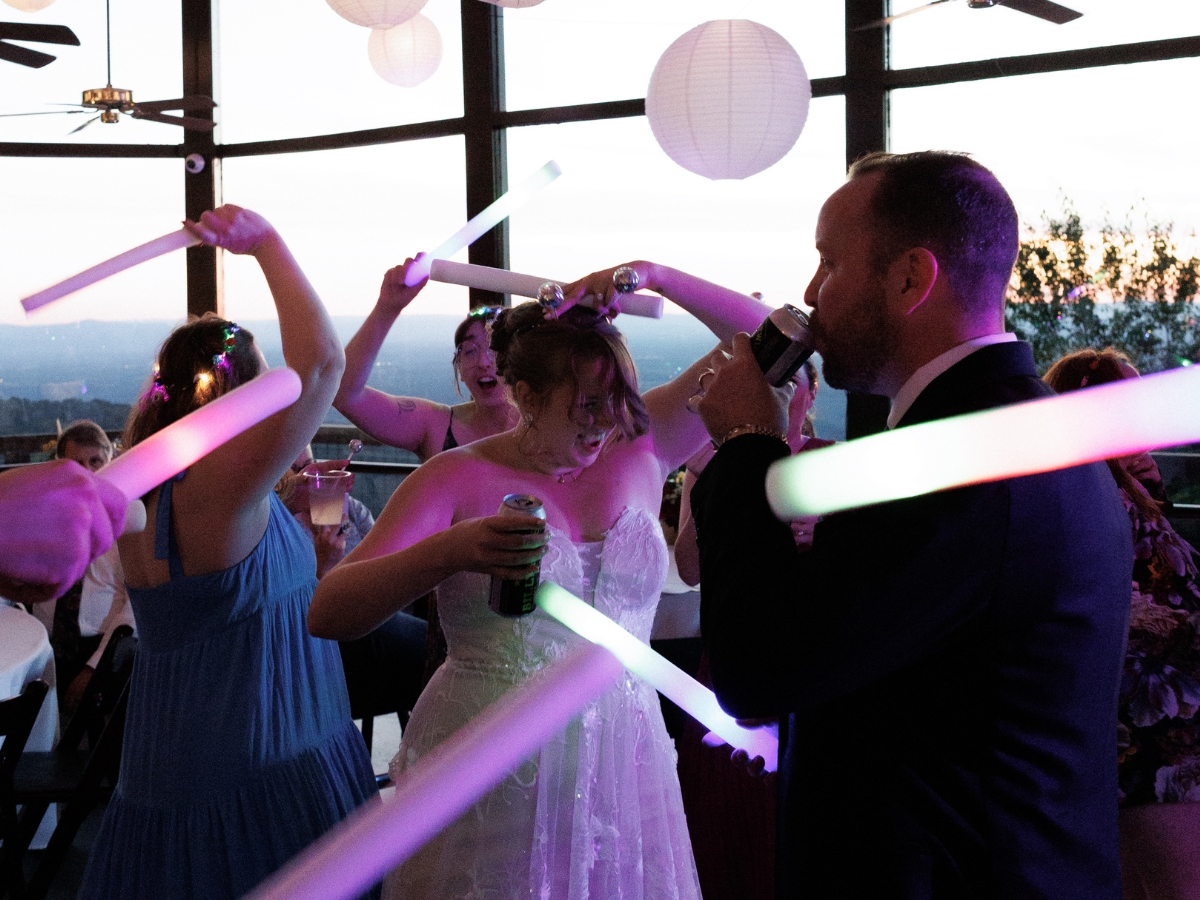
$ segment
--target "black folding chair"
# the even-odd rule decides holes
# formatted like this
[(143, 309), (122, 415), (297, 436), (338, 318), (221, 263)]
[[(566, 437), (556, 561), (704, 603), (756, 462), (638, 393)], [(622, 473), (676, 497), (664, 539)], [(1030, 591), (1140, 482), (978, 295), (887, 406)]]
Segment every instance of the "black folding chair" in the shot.
[(6, 892), (14, 900), (24, 900), (25, 890), (21, 854), (17, 849), (19, 844), (17, 812), (13, 786), (14, 774), (49, 687), (44, 681), (36, 680), (27, 684), (19, 696), (0, 703), (0, 735), (3, 739), (0, 749), (0, 837), (4, 842), (0, 857), (0, 897)]
[(23, 754), (13, 777), (15, 802), (21, 805), (16, 852), (23, 856), (51, 803), (60, 804), (58, 823), (26, 889), (29, 900), (43, 900), (72, 845), (79, 828), (92, 810), (109, 798), (117, 781), (122, 748), (128, 687), (136, 646), (131, 627), (124, 625), (116, 628), (76, 711), (54, 752)]

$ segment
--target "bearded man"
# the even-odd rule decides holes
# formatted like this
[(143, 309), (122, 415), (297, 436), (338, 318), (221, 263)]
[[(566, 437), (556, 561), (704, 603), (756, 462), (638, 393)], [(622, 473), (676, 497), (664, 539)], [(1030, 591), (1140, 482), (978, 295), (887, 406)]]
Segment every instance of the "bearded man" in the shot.
[[(1111, 475), (1102, 463), (958, 489), (828, 516), (817, 525), (811, 550), (798, 554), (789, 528), (770, 513), (763, 484), (768, 465), (786, 456), (786, 395), (769, 387), (753, 358), (746, 335), (736, 337), (732, 358), (717, 369), (697, 407), (719, 450), (692, 492), (701, 559), (702, 626), (716, 692), (727, 710), (745, 719), (781, 716), (778, 897), (785, 898), (965, 898), (1120, 900), (1117, 842), (1116, 701), (1130, 603), (1131, 536)], [(1008, 194), (989, 170), (962, 154), (929, 152), (866, 157), (822, 207), (815, 236), (821, 262), (805, 297), (828, 384), (891, 398), (891, 428), (1047, 396), (1028, 347), (1004, 332), (1003, 303), (1018, 245), (1017, 215)]]

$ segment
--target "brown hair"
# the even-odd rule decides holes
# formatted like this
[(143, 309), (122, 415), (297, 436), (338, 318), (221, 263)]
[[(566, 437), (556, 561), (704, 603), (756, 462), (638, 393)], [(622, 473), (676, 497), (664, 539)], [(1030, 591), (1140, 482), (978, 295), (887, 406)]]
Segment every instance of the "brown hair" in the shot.
[[(1121, 365), (1133, 366), (1128, 357), (1122, 352), (1111, 347), (1102, 350), (1086, 349), (1077, 351), (1060, 358), (1050, 368), (1043, 378), (1059, 394), (1126, 379)], [(1160, 503), (1148, 495), (1144, 488), (1115, 460), (1107, 460), (1108, 465), (1118, 485), (1143, 514), (1153, 519), (1162, 515), (1162, 508)]]
[(253, 334), (235, 324), (212, 313), (207, 313), (176, 328), (163, 343), (157, 355), (154, 374), (127, 421), (123, 438), (124, 447), (129, 448), (189, 413), (257, 376), (261, 371), (261, 360), (255, 350)]
[(870, 202), (875, 221), (872, 253), (874, 269), (882, 275), (897, 256), (916, 246), (932, 252), (963, 307), (974, 312), (1002, 305), (1019, 247), (1018, 217), (1011, 198), (991, 171), (965, 154), (945, 151), (925, 151), (905, 154), (872, 153), (856, 161), (850, 168), (850, 179), (873, 175), (881, 176)]
[(56, 447), (56, 458), (63, 458), (67, 441), (72, 441), (82, 447), (98, 447), (111, 456), (113, 449), (112, 443), (101, 426), (90, 420), (78, 420), (73, 422), (59, 435)]
[(454, 345), (455, 349), (452, 361), (455, 391), (458, 396), (463, 397), (460, 380), (459, 354), (461, 346), (467, 339), (471, 326), (478, 324), (484, 329), (486, 339), (491, 325), (504, 308), (493, 306), (475, 306), (468, 315), (456, 328), (454, 334)]
[(620, 332), (606, 319), (587, 307), (574, 306), (555, 319), (546, 319), (543, 308), (537, 303), (524, 303), (502, 312), (492, 327), (491, 348), (496, 356), (498, 373), (511, 387), (524, 380), (536, 396), (545, 397), (560, 384), (570, 384), (578, 394), (578, 373), (582, 364), (600, 360), (601, 376), (607, 385), (611, 416), (626, 438), (644, 435), (649, 429), (649, 416), (638, 390), (636, 369)]

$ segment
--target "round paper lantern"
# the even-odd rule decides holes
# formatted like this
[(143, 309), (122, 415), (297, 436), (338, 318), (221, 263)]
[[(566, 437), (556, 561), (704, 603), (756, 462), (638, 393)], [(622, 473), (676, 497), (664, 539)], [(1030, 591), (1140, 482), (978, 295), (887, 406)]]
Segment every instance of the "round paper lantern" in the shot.
[(484, 0), (484, 1), (500, 7), (511, 8), (522, 8), (534, 6), (540, 4), (544, 0)]
[(442, 54), (442, 42), (436, 26), (427, 17), (416, 15), (411, 19), (394, 27), (382, 29), (372, 29), (368, 43), (368, 53), (371, 65), (380, 77), (393, 84), (409, 87), (414, 86), (428, 79), (437, 70)]
[(646, 114), (654, 136), (667, 155), (682, 167), (711, 179), (742, 179), (766, 169), (786, 155), (801, 133), (807, 117), (812, 88), (799, 55), (782, 36), (763, 25), (745, 20), (716, 20), (694, 28), (672, 43), (655, 66), (646, 95)]
[(357, 25), (373, 28), (385, 28), (397, 25), (409, 20), (425, 6), (428, 0), (326, 0), (330, 7), (342, 17)]
[(24, 12), (34, 12), (42, 9), (50, 5), (55, 0), (2, 0), (9, 6)]

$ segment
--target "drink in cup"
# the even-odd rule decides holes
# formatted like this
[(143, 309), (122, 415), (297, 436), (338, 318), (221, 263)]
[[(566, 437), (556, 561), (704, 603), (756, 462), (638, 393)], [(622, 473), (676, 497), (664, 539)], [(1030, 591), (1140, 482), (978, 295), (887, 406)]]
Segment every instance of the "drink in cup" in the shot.
[(344, 470), (333, 470), (325, 473), (304, 473), (304, 478), (308, 488), (311, 522), (315, 526), (338, 525), (342, 523), (346, 505), (346, 499), (352, 479), (351, 473)]

